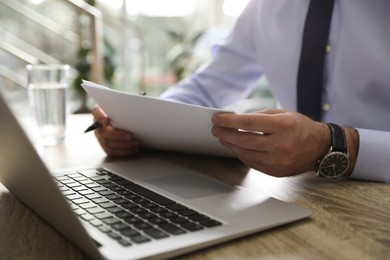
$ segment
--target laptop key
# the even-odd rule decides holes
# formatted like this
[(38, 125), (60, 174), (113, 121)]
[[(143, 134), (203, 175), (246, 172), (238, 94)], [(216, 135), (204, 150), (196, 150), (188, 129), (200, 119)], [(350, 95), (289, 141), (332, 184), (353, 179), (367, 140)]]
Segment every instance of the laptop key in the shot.
[(125, 204), (127, 204), (129, 201), (127, 199), (119, 198), (120, 199), (116, 199), (112, 201), (115, 202), (115, 203), (120, 205)]
[(108, 226), (102, 225), (104, 226), (99, 226), (98, 228), (101, 232), (106, 233), (111, 232), (111, 230)]
[(210, 218), (202, 214), (194, 214), (196, 215), (192, 215), (188, 217), (191, 220), (197, 222), (206, 221), (204, 220), (209, 220)]
[(96, 227), (103, 225), (103, 222), (97, 219), (93, 219), (89, 221), (90, 223), (91, 224)]
[(128, 209), (133, 213), (135, 214), (139, 214), (146, 213), (147, 211), (147, 210), (140, 207), (136, 207)]
[(87, 213), (86, 214), (82, 214), (80, 217), (87, 221), (90, 221), (96, 218), (92, 215)]
[(111, 183), (107, 183), (101, 184), (101, 185), (107, 188), (111, 189), (115, 187), (119, 187), (115, 184), (110, 182)]
[(123, 189), (121, 190), (117, 190), (116, 192), (121, 195), (123, 196), (127, 195), (132, 194), (130, 191)]
[(128, 212), (118, 212), (120, 213), (115, 213), (115, 214), (118, 218), (123, 219), (131, 217), (134, 217), (134, 215)]
[(190, 209), (185, 209), (187, 210), (182, 210), (177, 213), (183, 216), (189, 216), (198, 214), (199, 213), (194, 210)]
[(82, 196), (93, 194), (95, 194), (94, 191), (93, 191), (89, 189), (87, 189), (79, 191), (79, 194), (84, 195)]
[[(101, 204), (109, 202), (106, 198), (102, 197), (99, 197), (95, 199), (92, 199), (93, 202), (97, 204)], [(89, 198), (88, 196), (85, 197)]]
[(168, 222), (166, 221), (168, 220), (164, 220), (166, 219), (155, 217), (157, 218), (154, 218), (148, 219), (148, 222), (153, 224), (156, 225), (160, 225)]
[(96, 192), (100, 192), (108, 190), (106, 188), (99, 185), (98, 187), (93, 188), (91, 189), (95, 191)]
[(180, 224), (189, 222), (189, 220), (185, 218), (181, 217), (173, 217), (175, 218), (171, 218), (170, 221), (176, 224)]
[(75, 191), (79, 192), (85, 190), (89, 189), (88, 188), (82, 185), (79, 186), (71, 188)]
[(80, 216), (81, 215), (86, 213), (86, 211), (82, 209), (78, 208), (79, 209), (75, 209), (74, 212), (78, 215)]
[(76, 199), (72, 200), (73, 203), (78, 204), (86, 203), (91, 202), (87, 199), (83, 198), (78, 198), (80, 199)]
[(186, 231), (180, 228), (173, 224), (169, 223), (166, 223), (159, 225), (159, 229), (160, 228), (169, 233), (173, 235), (178, 235), (186, 233)]
[(175, 202), (169, 199), (150, 190), (139, 185), (135, 184), (129, 184), (124, 187), (156, 203), (162, 205), (167, 205), (174, 204)]
[(101, 180), (96, 180), (96, 183), (100, 184), (103, 185), (101, 184), (106, 184), (111, 183), (111, 182), (105, 179), (99, 179)]
[(142, 235), (138, 235), (136, 236), (132, 236), (131, 239), (133, 241), (136, 243), (143, 243), (151, 241), (150, 239)]
[(112, 228), (119, 231), (131, 228), (129, 226), (123, 223), (117, 223), (110, 226), (112, 227)]
[(109, 212), (114, 214), (124, 212), (124, 210), (122, 208), (118, 207), (110, 207), (112, 208), (108, 208), (107, 211), (109, 211)]
[(132, 201), (137, 204), (149, 203), (150, 201), (146, 199), (142, 198), (136, 198), (138, 199), (133, 199)]
[(73, 188), (78, 187), (83, 185), (77, 182), (73, 181), (68, 183), (63, 183), (67, 185), (65, 186), (71, 187), (69, 188)]
[(178, 217), (178, 215), (172, 212), (167, 212), (169, 211), (161, 213), (160, 212), (160, 216), (167, 219), (170, 219)]
[(112, 217), (112, 214), (111, 214), (107, 212), (102, 212), (104, 213), (100, 213), (94, 214), (96, 218), (100, 219), (104, 219)]
[(80, 181), (80, 183), (81, 183), (87, 187), (92, 189), (93, 188), (101, 187), (100, 185), (90, 180), (86, 180), (88, 181)]
[(139, 214), (139, 216), (140, 218), (148, 220), (149, 219), (155, 218), (158, 217), (154, 214), (149, 212), (147, 212)]
[(130, 242), (124, 239), (119, 239), (118, 242), (123, 246), (127, 247), (132, 245)]
[(106, 218), (101, 220), (106, 224), (111, 226), (112, 225), (120, 223), (120, 220), (117, 219), (113, 217), (109, 217), (111, 218)]
[(178, 211), (189, 209), (188, 208), (180, 204), (176, 203), (171, 205), (165, 206), (169, 209), (173, 211), (179, 212)]
[(79, 204), (80, 207), (84, 209), (87, 209), (96, 207), (96, 204), (92, 203), (93, 202), (89, 202), (87, 203)]
[(98, 194), (94, 193), (95, 194), (89, 194), (85, 196), (87, 198), (91, 200), (99, 198), (100, 198), (102, 197)]
[(168, 210), (162, 207), (156, 207), (152, 208), (149, 210), (157, 214), (160, 214), (168, 211)]
[(142, 203), (141, 206), (147, 209), (150, 209), (158, 207), (158, 206), (157, 204), (150, 202), (146, 202), (148, 203)]
[(142, 220), (136, 217), (132, 217), (128, 218), (125, 218), (124, 221), (130, 224), (133, 224), (142, 222)]
[(135, 194), (134, 193), (129, 191), (131, 193), (124, 196), (125, 197), (128, 199), (132, 200), (136, 199), (141, 198), (139, 195)]
[(147, 223), (143, 222), (138, 222), (140, 223), (135, 223), (133, 226), (138, 229), (143, 230), (145, 230), (153, 228), (153, 226)]
[(66, 195), (67, 199), (72, 200), (80, 199), (83, 198), (81, 195), (77, 194), (72, 194), (70, 195)]
[(116, 194), (111, 194), (106, 196), (105, 197), (109, 200), (113, 200), (122, 198), (122, 197)]
[(111, 190), (118, 193), (118, 192), (126, 190), (122, 187), (117, 185), (114, 185), (116, 186), (110, 187), (110, 191)]
[(130, 237), (142, 235), (139, 232), (133, 229), (129, 228), (130, 229), (127, 229), (120, 231), (122, 235), (127, 236), (125, 237)]
[(115, 193), (109, 190), (102, 190), (104, 191), (99, 191), (98, 193), (103, 196), (105, 196), (114, 195)]
[(61, 192), (67, 197), (70, 195), (78, 194), (76, 192), (70, 189), (67, 189)]
[(222, 225), (222, 223), (215, 220), (209, 219), (211, 220), (206, 220), (199, 223), (200, 224), (206, 227), (213, 227), (217, 226)]
[(86, 209), (89, 213), (94, 214), (101, 213), (105, 211), (101, 208), (99, 207), (94, 207)]
[(122, 239), (121, 236), (113, 232), (108, 232), (107, 235), (116, 240), (118, 240)]
[(165, 238), (170, 236), (160, 230), (156, 228), (153, 228), (151, 229), (144, 230), (145, 233), (150, 236), (156, 239), (160, 239)]
[(125, 180), (125, 179), (119, 176), (115, 175), (108, 178), (110, 181), (120, 181)]
[(99, 204), (101, 207), (106, 209), (112, 207), (116, 207), (116, 204), (112, 202), (109, 201), (109, 202)]
[(204, 229), (203, 227), (195, 223), (188, 222), (186, 223), (179, 224), (182, 225), (180, 226), (190, 231), (195, 231)]
[(130, 203), (122, 204), (121, 205), (122, 207), (126, 209), (130, 209), (138, 207), (137, 204), (136, 204), (129, 202)]

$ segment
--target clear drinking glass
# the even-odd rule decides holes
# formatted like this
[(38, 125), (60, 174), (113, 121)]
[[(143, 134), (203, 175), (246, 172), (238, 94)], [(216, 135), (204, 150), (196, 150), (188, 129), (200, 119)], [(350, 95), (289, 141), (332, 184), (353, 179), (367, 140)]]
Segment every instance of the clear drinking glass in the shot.
[(68, 96), (69, 80), (70, 66), (63, 64), (40, 64), (36, 65), (26, 65), (27, 75), (27, 84), (29, 99), (29, 101), (37, 127), (40, 140), (42, 145), (49, 146), (58, 144), (64, 141), (66, 129), (66, 120), (68, 112), (68, 107), (67, 102)]

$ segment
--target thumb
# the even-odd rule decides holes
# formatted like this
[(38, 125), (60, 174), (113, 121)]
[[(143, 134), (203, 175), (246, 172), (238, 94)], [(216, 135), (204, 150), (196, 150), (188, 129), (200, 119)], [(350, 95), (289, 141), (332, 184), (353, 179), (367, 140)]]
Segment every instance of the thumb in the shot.
[(106, 126), (110, 124), (110, 121), (107, 115), (102, 109), (100, 106), (96, 105), (95, 105), (92, 110), (92, 114), (94, 118), (94, 120), (99, 122), (104, 126)]

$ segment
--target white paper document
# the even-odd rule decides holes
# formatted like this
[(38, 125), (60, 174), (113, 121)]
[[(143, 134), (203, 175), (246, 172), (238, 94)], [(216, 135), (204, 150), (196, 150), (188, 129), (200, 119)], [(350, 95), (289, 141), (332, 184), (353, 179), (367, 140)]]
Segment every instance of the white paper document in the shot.
[(232, 157), (233, 155), (228, 149), (221, 145), (217, 138), (211, 134), (211, 118), (214, 113), (225, 112), (231, 113), (232, 111), (210, 108), (169, 101), (153, 97), (138, 95), (117, 91), (98, 84), (87, 81), (83, 81), (82, 86), (86, 91), (107, 114), (115, 127), (132, 132), (141, 142), (141, 146), (158, 149), (211, 155)]

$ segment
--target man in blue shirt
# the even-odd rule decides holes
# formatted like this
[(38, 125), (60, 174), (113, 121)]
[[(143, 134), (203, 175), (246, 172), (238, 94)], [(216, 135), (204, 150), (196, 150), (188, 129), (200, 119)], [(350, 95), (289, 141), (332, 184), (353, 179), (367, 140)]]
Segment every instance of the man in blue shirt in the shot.
[[(249, 166), (270, 175), (277, 176), (290, 176), (309, 171), (319, 171), (320, 163), (324, 163), (324, 174), (329, 169), (334, 170), (343, 163), (330, 160), (326, 166), (326, 159), (332, 145), (332, 137), (338, 134), (333, 128), (322, 122), (330, 122), (342, 126), (348, 151), (346, 156), (347, 162), (343, 175), (366, 180), (390, 182), (389, 165), (387, 161), (390, 156), (390, 18), (390, 2), (386, 0), (373, 0), (335, 1), (324, 66), (324, 84), (322, 94), (322, 119), (315, 121), (297, 112), (297, 78), (302, 42), (302, 36), (310, 1), (272, 0), (252, 0), (238, 19), (231, 33), (224, 43), (218, 46), (214, 58), (189, 78), (168, 89), (161, 97), (169, 100), (206, 106), (222, 108), (248, 96), (254, 89), (260, 77), (265, 75), (270, 85), (271, 90), (283, 109), (271, 109), (245, 115), (233, 114), (219, 114), (212, 117), (213, 126), (212, 133), (241, 160)], [(139, 142), (128, 132), (113, 128), (103, 111), (98, 107), (94, 107), (93, 116), (104, 125), (95, 132), (100, 144), (109, 156), (130, 156), (139, 150)]]

